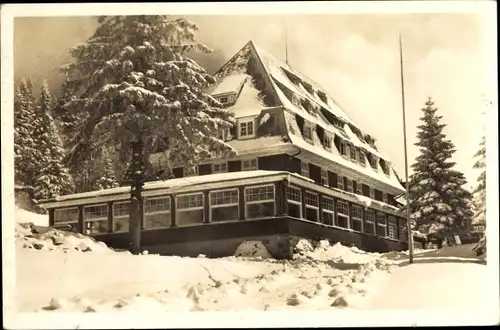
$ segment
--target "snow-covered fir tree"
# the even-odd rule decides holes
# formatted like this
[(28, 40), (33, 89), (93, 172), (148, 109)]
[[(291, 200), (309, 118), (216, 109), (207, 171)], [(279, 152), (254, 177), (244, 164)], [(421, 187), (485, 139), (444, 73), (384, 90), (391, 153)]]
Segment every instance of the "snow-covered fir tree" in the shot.
[(60, 95), (57, 99), (52, 113), (57, 125), (62, 139), (64, 143), (71, 140), (73, 136), (77, 129), (79, 123), (81, 119), (79, 115), (78, 109), (71, 108), (64, 106), (71, 101), (75, 99), (75, 91), (73, 86), (72, 81), (66, 78), (63, 82)]
[(32, 186), (36, 166), (36, 162), (39, 158), (33, 135), (34, 127), (34, 122), (36, 117), (35, 110), (35, 98), (33, 93), (31, 79), (27, 78), (21, 80), (20, 84), (16, 90), (14, 102), (14, 130), (15, 184), (22, 185)]
[(185, 19), (169, 19), (165, 16), (118, 16), (113, 17), (102, 17), (95, 33), (84, 43), (70, 50), (75, 62), (61, 67), (64, 72), (81, 86), (84, 92), (75, 100), (70, 103), (74, 106), (82, 106), (87, 113), (82, 129), (75, 137), (70, 162), (76, 166), (91, 153), (91, 144), (115, 145), (124, 159), (131, 159), (131, 141), (141, 140), (144, 146), (144, 159), (146, 163), (149, 155), (159, 149), (168, 149), (175, 160), (185, 166), (191, 166), (215, 152), (235, 152), (230, 146), (217, 138), (215, 133), (234, 124), (232, 114), (222, 108), (220, 103), (203, 91), (216, 80), (193, 60), (184, 56), (186, 52), (200, 51), (209, 52), (208, 48), (195, 39), (196, 26)]
[(476, 160), (473, 167), (480, 171), (474, 191), (474, 210), (475, 212), (473, 221), (474, 225), (482, 226), (486, 226), (486, 140), (485, 136), (483, 136), (480, 143), (480, 147), (474, 156)]
[(416, 219), (416, 229), (424, 233), (428, 233), (441, 239), (448, 238), (467, 229), (470, 225), (472, 214), (470, 206), (471, 193), (462, 187), (466, 184), (465, 176), (460, 172), (453, 169), (455, 165), (451, 158), (455, 151), (455, 147), (452, 141), (448, 140), (443, 132), (446, 125), (439, 122), (443, 117), (438, 115), (433, 101), (429, 98), (423, 111), (422, 124), (418, 126), (419, 130), (417, 134), (418, 141), (414, 144), (420, 148), (420, 153), (412, 167), (413, 173), (410, 177), (410, 208), (413, 215)]
[(74, 183), (72, 177), (63, 162), (64, 154), (64, 150), (55, 124), (51, 114), (53, 104), (51, 95), (46, 81), (44, 81), (41, 91), (39, 103), (37, 107), (36, 118), (34, 122), (35, 129), (32, 133), (35, 140), (35, 143), (40, 157), (38, 161), (34, 179), (34, 199), (37, 200), (51, 198), (72, 192), (74, 189)]
[(115, 174), (114, 163), (109, 153), (106, 149), (103, 149), (101, 156), (102, 169), (101, 176), (98, 177), (94, 185), (93, 190), (98, 190), (114, 188), (119, 186)]

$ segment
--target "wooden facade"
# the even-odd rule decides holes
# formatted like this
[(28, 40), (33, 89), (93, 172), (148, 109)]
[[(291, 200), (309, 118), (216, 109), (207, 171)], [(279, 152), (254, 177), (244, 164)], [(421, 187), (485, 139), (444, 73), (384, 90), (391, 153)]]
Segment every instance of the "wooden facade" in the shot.
[[(237, 180), (223, 174), (216, 174), (197, 177), (200, 183), (190, 188), (162, 188), (150, 189), (145, 185), (144, 210), (142, 217), (142, 248), (157, 253), (168, 255), (194, 256), (200, 254), (217, 257), (231, 255), (238, 244), (246, 240), (262, 240), (276, 258), (287, 258), (291, 256), (291, 237), (301, 237), (313, 239), (326, 239), (348, 245), (354, 245), (368, 251), (379, 252), (407, 249), (406, 237), (403, 231), (405, 219), (389, 208), (383, 208), (383, 204), (366, 207), (352, 194), (347, 194), (335, 189), (318, 185), (291, 172), (275, 171), (249, 171), (239, 173)], [(50, 225), (57, 228), (68, 229), (89, 235), (115, 248), (128, 249), (130, 240), (128, 229), (128, 201), (125, 192), (85, 198), (75, 195), (67, 200), (46, 202), (46, 206), (49, 210)], [(384, 217), (368, 218), (368, 213)], [(165, 181), (174, 184), (182, 178)], [(385, 217), (385, 225), (376, 221)], [(378, 227), (386, 229), (377, 232)], [(355, 207), (360, 212), (354, 213)], [(396, 221), (389, 223), (389, 218)], [(370, 225), (373, 230), (366, 230)]]

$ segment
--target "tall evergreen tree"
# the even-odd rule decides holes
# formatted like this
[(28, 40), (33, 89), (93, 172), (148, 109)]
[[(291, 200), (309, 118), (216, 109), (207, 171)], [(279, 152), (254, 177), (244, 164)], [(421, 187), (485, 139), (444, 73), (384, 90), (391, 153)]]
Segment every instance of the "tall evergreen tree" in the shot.
[(29, 79), (22, 79), (16, 91), (14, 103), (14, 128), (15, 180), (16, 184), (32, 186), (35, 173), (36, 162), (39, 158), (38, 151), (35, 145), (35, 140), (33, 136), (35, 117), (35, 105), (31, 80)]
[(474, 190), (474, 208), (475, 212), (474, 217), (474, 224), (484, 226), (486, 225), (486, 140), (485, 136), (483, 136), (480, 143), (480, 147), (474, 156), (477, 159), (473, 167), (481, 171), (477, 179), (476, 186)]
[(59, 97), (57, 98), (55, 106), (53, 110), (53, 116), (59, 129), (60, 134), (62, 139), (64, 143), (71, 141), (78, 128), (78, 125), (81, 119), (79, 115), (78, 109), (67, 107), (66, 106), (69, 102), (75, 99), (75, 94), (74, 85), (70, 79), (66, 78), (62, 84), (61, 93)]
[(93, 188), (96, 190), (108, 189), (118, 187), (119, 185), (116, 178), (114, 166), (114, 163), (109, 153), (106, 149), (103, 149), (101, 156), (102, 170), (102, 174), (96, 181)]
[(41, 157), (39, 160), (35, 175), (34, 188), (34, 196), (35, 200), (50, 198), (69, 193), (73, 191), (74, 187), (73, 180), (68, 170), (63, 163), (64, 153), (58, 133), (57, 128), (51, 114), (51, 110), (53, 105), (51, 95), (46, 81), (44, 81), (41, 91), (39, 104), (37, 108), (37, 117), (34, 123), (36, 128), (33, 132), (37, 148)]
[[(221, 108), (221, 104), (203, 91), (216, 80), (194, 61), (185, 56), (186, 52), (200, 51), (209, 52), (209, 48), (195, 40), (196, 25), (184, 19), (171, 20), (164, 16), (127, 16), (101, 17), (96, 32), (84, 43), (70, 50), (76, 61), (61, 68), (84, 90), (77, 100), (71, 101), (71, 105), (81, 105), (87, 114), (80, 131), (75, 137), (69, 164), (77, 165), (91, 153), (92, 145), (115, 145), (119, 152), (119, 157), (132, 162), (134, 169), (131, 202), (131, 237), (137, 237), (137, 216), (139, 209), (141, 183), (145, 175), (143, 165), (148, 163), (149, 155), (160, 148), (170, 150), (176, 161), (188, 167), (192, 166), (204, 158), (209, 157), (214, 153), (235, 153), (234, 149), (215, 136), (215, 132), (232, 127), (234, 123), (232, 114)], [(133, 243), (133, 252), (137, 252), (137, 243)]]
[(442, 116), (437, 115), (437, 110), (434, 106), (434, 102), (429, 98), (423, 109), (422, 124), (418, 126), (419, 130), (417, 134), (418, 141), (414, 144), (420, 148), (420, 155), (416, 158), (416, 162), (412, 165), (413, 173), (410, 177), (410, 209), (416, 220), (416, 229), (422, 232), (431, 234), (441, 239), (448, 238), (466, 228), (470, 222), (471, 214), (470, 205), (471, 193), (462, 187), (466, 182), (464, 175), (460, 172), (453, 169), (455, 163), (450, 160), (455, 151), (455, 147), (442, 131), (446, 125), (440, 123)]

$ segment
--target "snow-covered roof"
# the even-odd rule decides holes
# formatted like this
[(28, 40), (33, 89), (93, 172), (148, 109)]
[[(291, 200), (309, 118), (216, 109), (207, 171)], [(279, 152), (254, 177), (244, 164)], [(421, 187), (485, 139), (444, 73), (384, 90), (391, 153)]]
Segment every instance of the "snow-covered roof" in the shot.
[[(293, 144), (301, 148), (309, 151), (342, 166), (353, 169), (369, 177), (382, 182), (396, 189), (400, 192), (405, 191), (393, 173), (388, 176), (381, 171), (374, 171), (367, 163), (365, 167), (360, 164), (352, 162), (344, 157), (334, 148), (330, 151), (324, 149), (320, 142), (317, 141), (313, 144), (306, 142), (301, 135), (298, 125), (293, 115), (286, 111), (285, 112), (285, 120), (287, 124), (290, 139)], [(393, 171), (391, 166), (390, 171)]]
[(242, 86), (248, 78), (248, 75), (241, 73), (237, 73), (235, 74), (229, 75), (222, 77), (219, 83), (212, 92), (212, 96), (215, 96), (223, 94), (232, 93), (238, 94)]
[(261, 111), (265, 106), (259, 95), (259, 91), (255, 87), (250, 77), (245, 82), (234, 105), (228, 108), (228, 110), (233, 112), (235, 118), (239, 118), (251, 116), (255, 116), (259, 115)]

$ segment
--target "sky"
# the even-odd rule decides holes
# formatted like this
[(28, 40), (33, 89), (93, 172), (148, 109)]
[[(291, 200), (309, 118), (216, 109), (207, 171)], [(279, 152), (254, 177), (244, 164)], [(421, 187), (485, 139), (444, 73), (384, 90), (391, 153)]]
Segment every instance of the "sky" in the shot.
[[(432, 97), (446, 127), (444, 131), (454, 143), (457, 150), (453, 158), (457, 164), (456, 168), (464, 173), (468, 181), (468, 188), (475, 184), (478, 173), (472, 169), (475, 154), (485, 127), (485, 111), (489, 87), (485, 82), (487, 70), (484, 60), (486, 44), (483, 18), (480, 14), (466, 13), (424, 14), (349, 14), (275, 16), (271, 15), (228, 15), (184, 16), (199, 25), (198, 39), (214, 49), (214, 54), (198, 60), (212, 73), (250, 40), (280, 59), (285, 59), (285, 35), (288, 36), (288, 57), (290, 65), (321, 85), (363, 130), (376, 138), (378, 149), (392, 161), (400, 177), (404, 178), (405, 173), (398, 31), (402, 33), (404, 64), (405, 101), (408, 145), (408, 163), (412, 164), (419, 151), (414, 145), (424, 103)], [(94, 17), (50, 17), (14, 18), (14, 72), (16, 83), (22, 77), (31, 76), (37, 87), (45, 77), (56, 94), (62, 78), (53, 70), (70, 61), (69, 48), (86, 40), (93, 32), (97, 24)]]

